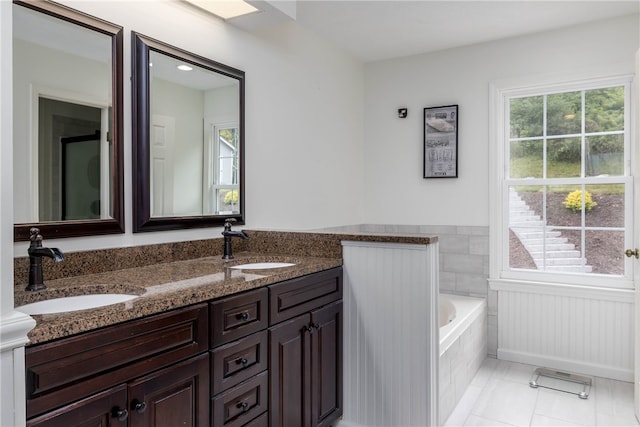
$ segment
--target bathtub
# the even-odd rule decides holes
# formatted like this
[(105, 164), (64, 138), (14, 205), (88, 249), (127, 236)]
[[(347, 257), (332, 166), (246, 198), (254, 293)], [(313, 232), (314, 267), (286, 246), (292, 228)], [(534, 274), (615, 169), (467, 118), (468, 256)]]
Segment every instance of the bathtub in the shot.
[(445, 422), (468, 387), (487, 354), (487, 308), (485, 299), (447, 294), (440, 294), (439, 299), (439, 408), (440, 426)]

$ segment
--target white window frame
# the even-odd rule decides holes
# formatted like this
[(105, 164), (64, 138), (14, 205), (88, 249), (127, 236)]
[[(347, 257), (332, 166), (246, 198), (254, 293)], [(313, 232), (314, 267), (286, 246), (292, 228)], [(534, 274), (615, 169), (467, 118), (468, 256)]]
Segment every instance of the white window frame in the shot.
[[(633, 171), (631, 162), (635, 123), (631, 120), (635, 107), (633, 93), (633, 75), (625, 74), (606, 77), (584, 77), (579, 80), (554, 77), (527, 78), (516, 81), (491, 82), (489, 90), (489, 129), (490, 153), (489, 159), (490, 247), (490, 280), (525, 283), (580, 285), (587, 285), (597, 287), (633, 289), (633, 259), (625, 257), (625, 276), (618, 276), (590, 273), (568, 273), (528, 270), (509, 269), (509, 228), (508, 163), (509, 122), (507, 98), (520, 96), (533, 96), (563, 92), (587, 90), (615, 86), (625, 86), (625, 176), (610, 179), (616, 183), (622, 182), (626, 185), (625, 198), (625, 227), (633, 227)], [(633, 231), (625, 231), (625, 248), (633, 247)], [(532, 179), (531, 185), (540, 184), (539, 180)], [(553, 183), (546, 179), (548, 185)], [(590, 180), (585, 178), (586, 184)]]
[[(219, 134), (221, 130), (228, 129), (237, 129), (238, 134), (240, 130), (238, 122), (233, 122), (215, 123), (210, 120), (205, 122), (205, 140), (206, 140), (204, 157), (205, 161), (203, 179), (203, 211), (212, 214), (231, 214), (232, 212), (219, 211), (217, 203), (217, 194), (219, 190), (226, 189), (233, 191), (240, 191), (239, 181), (237, 184), (219, 184), (220, 165)], [(238, 213), (240, 210), (240, 199), (237, 205)], [(238, 157), (241, 155), (239, 151), (240, 147), (238, 145)]]

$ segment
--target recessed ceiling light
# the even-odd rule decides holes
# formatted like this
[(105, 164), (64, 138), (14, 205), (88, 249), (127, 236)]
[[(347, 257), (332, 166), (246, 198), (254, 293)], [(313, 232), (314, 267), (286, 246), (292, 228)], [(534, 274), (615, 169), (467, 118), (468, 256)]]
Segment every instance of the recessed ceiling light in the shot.
[(179, 65), (178, 64), (177, 68), (182, 71), (189, 71), (193, 70), (193, 68), (187, 65), (183, 64)]
[(258, 11), (255, 7), (243, 0), (184, 0), (219, 17), (225, 20)]

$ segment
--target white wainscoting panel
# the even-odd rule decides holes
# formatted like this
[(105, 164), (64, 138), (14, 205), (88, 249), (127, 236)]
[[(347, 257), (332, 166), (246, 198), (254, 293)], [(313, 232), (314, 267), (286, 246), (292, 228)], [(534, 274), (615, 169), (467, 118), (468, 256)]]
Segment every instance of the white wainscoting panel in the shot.
[(437, 387), (438, 339), (437, 325), (438, 259), (437, 242), (429, 245), (415, 245), (363, 242), (343, 242), (344, 280), (344, 414), (341, 426), (377, 426), (412, 427), (436, 425), (438, 421), (438, 391)]
[(491, 287), (498, 290), (498, 358), (573, 372), (610, 378), (626, 381), (633, 381), (634, 365), (634, 294), (632, 290), (627, 290), (555, 285), (520, 285), (492, 281)]

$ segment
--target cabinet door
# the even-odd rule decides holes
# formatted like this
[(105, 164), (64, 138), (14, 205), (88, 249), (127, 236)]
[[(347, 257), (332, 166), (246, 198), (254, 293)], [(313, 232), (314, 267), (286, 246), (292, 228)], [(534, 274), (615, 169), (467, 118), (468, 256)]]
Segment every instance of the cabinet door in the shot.
[(310, 381), (311, 377), (310, 354), (310, 335), (307, 329), (311, 318), (306, 314), (282, 323), (269, 329), (270, 351), (269, 365), (270, 387), (270, 427), (309, 427), (311, 423), (310, 400)]
[(177, 364), (131, 382), (128, 386), (130, 422), (130, 427), (174, 427), (178, 426), (195, 427), (204, 427), (209, 425), (209, 358), (207, 353)]
[(27, 427), (126, 427), (128, 422), (127, 401), (127, 391), (125, 384), (112, 388), (58, 409), (41, 416), (32, 419), (27, 422)]
[(311, 379), (312, 387), (311, 391), (312, 409), (312, 426), (326, 427), (342, 415), (343, 408), (342, 383), (342, 370), (343, 340), (342, 336), (343, 318), (343, 311), (342, 300), (314, 311), (310, 314), (313, 327), (311, 346), (311, 360), (312, 372)]

